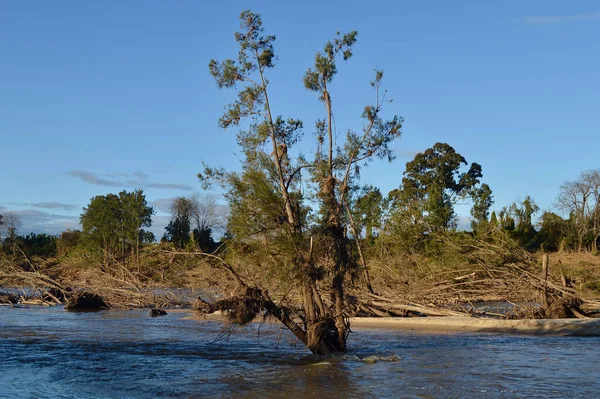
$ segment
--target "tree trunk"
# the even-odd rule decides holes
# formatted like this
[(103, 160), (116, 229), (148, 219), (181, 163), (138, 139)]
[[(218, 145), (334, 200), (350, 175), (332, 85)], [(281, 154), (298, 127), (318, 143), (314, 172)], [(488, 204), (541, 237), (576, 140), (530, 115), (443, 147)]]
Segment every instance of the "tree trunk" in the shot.
[[(261, 305), (279, 320), (314, 353), (322, 355), (330, 353), (346, 351), (346, 340), (349, 328), (344, 311), (344, 278), (349, 262), (349, 257), (343, 230), (339, 223), (341, 207), (335, 196), (335, 181), (333, 167), (333, 141), (331, 99), (325, 86), (323, 96), (327, 109), (328, 147), (328, 159), (327, 172), (322, 182), (325, 206), (328, 214), (326, 225), (331, 247), (331, 258), (334, 264), (330, 289), (333, 305), (332, 309), (326, 308), (317, 289), (314, 274), (315, 268), (311, 261), (305, 262), (306, 249), (303, 244), (306, 243), (299, 217), (293, 206), (286, 182), (282, 165), (285, 155), (279, 152), (279, 143), (275, 125), (272, 115), (266, 80), (263, 74), (263, 69), (259, 69), (260, 80), (259, 84), (264, 95), (265, 108), (272, 148), (272, 158), (278, 178), (278, 182), (289, 227), (290, 238), (293, 238), (295, 255), (294, 265), (303, 280), (298, 284), (305, 314), (302, 327), (290, 318), (285, 307), (276, 304), (268, 298), (268, 293), (264, 292), (258, 294), (265, 299)], [(233, 273), (239, 284), (245, 285), (230, 265), (226, 265), (226, 269)], [(260, 54), (255, 50), (256, 59), (260, 59)]]
[(350, 227), (356, 243), (359, 256), (359, 260), (360, 260), (363, 271), (366, 286), (370, 293), (375, 294), (371, 284), (369, 272), (367, 264), (357, 232), (355, 225), (354, 220), (347, 202), (345, 202), (345, 205), (350, 224)]
[[(340, 203), (336, 197), (336, 187), (337, 181), (334, 175), (333, 164), (333, 137), (332, 114), (332, 102), (325, 82), (323, 88), (323, 99), (325, 103), (327, 116), (328, 150), (329, 167), (325, 178), (321, 181), (321, 192), (323, 196), (323, 203), (326, 208), (325, 229), (331, 239), (332, 252), (331, 257), (334, 265), (332, 273), (331, 292), (334, 313), (331, 319), (323, 320), (319, 326), (322, 344), (320, 350), (327, 349), (327, 353), (340, 352), (346, 352), (346, 342), (349, 326), (345, 318), (345, 305), (344, 278), (349, 262), (349, 256), (346, 244), (345, 230), (340, 223), (343, 203)], [(342, 192), (346, 188), (340, 187)]]

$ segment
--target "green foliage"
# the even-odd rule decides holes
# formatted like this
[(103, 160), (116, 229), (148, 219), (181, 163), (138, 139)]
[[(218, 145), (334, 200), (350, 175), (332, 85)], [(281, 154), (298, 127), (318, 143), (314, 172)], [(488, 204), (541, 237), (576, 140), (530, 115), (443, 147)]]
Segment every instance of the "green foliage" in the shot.
[(151, 217), (155, 211), (148, 205), (142, 190), (136, 190), (132, 192), (122, 191), (118, 195), (110, 194), (93, 197), (79, 219), (82, 226), (83, 241), (92, 249), (98, 249), (104, 252), (105, 264), (118, 256), (122, 258), (133, 251), (137, 252), (141, 239), (140, 234), (144, 227), (150, 227), (152, 222)]
[(493, 202), (491, 188), (486, 184), (479, 184), (482, 174), (480, 165), (476, 163), (468, 164), (464, 157), (459, 154), (447, 143), (436, 143), (433, 147), (422, 153), (417, 154), (413, 160), (407, 163), (401, 187), (390, 192), (385, 202), (385, 234), (399, 246), (411, 252), (427, 253), (438, 253), (440, 240), (456, 229), (456, 215), (454, 209), (455, 204), (469, 199), (472, 203), (473, 230), (484, 229), (488, 222), (489, 209)]
[(427, 230), (421, 209), (417, 205), (416, 198), (410, 198), (406, 192), (400, 189), (393, 189), (388, 195), (384, 202), (384, 234), (379, 238), (388, 243), (410, 253), (423, 251), (427, 237)]
[(500, 224), (503, 230), (509, 233), (512, 238), (516, 239), (521, 247), (527, 250), (532, 251), (538, 249), (540, 245), (538, 236), (532, 221), (533, 215), (539, 211), (539, 208), (529, 195), (520, 204), (514, 203), (509, 207), (505, 207), (499, 212), (500, 220)]
[(122, 209), (122, 226), (126, 241), (133, 246), (133, 243), (139, 245), (141, 238), (141, 234), (143, 231), (142, 227), (151, 227), (152, 223), (152, 216), (154, 213), (154, 209), (148, 205), (142, 190), (136, 190), (129, 192), (123, 191), (119, 193), (119, 197)]
[(165, 232), (162, 241), (172, 242), (176, 248), (183, 249), (190, 245), (194, 246), (201, 249), (206, 252), (210, 252), (214, 249), (215, 245), (212, 235), (213, 228), (218, 228), (222, 227), (222, 222), (224, 218), (224, 214), (219, 204), (211, 197), (201, 197), (197, 195), (191, 195), (187, 197), (181, 197), (175, 198), (171, 206), (172, 219), (165, 228)]
[[(472, 163), (466, 171), (462, 171), (460, 167), (468, 165), (465, 158), (459, 154), (449, 145), (445, 143), (436, 143), (433, 147), (415, 156), (414, 160), (407, 163), (402, 182), (402, 193), (401, 200), (407, 203), (407, 207), (417, 207), (423, 214), (424, 222), (429, 232), (440, 232), (456, 229), (456, 216), (454, 212), (454, 205), (457, 200), (464, 199), (470, 194), (483, 195), (487, 196), (487, 202), (491, 203), (491, 191), (489, 187), (477, 189), (475, 187), (482, 176), (480, 164)], [(488, 211), (483, 208), (487, 204), (479, 198), (478, 203), (480, 209), (476, 210), (477, 217)]]
[(193, 205), (190, 200), (184, 197), (177, 197), (173, 202), (171, 207), (172, 209), (173, 218), (172, 219), (165, 228), (165, 232), (163, 238), (163, 240), (174, 243), (177, 248), (182, 249), (191, 241), (190, 231), (191, 233), (191, 220), (193, 209)]
[(383, 211), (383, 197), (379, 188), (372, 186), (365, 186), (361, 194), (354, 203), (353, 211), (355, 214), (355, 221), (357, 225), (357, 231), (362, 231), (363, 226), (365, 230), (365, 238), (368, 242), (372, 242), (375, 237), (374, 228), (378, 230), (381, 226)]
[(569, 244), (570, 227), (568, 222), (559, 216), (551, 212), (544, 212), (541, 218), (541, 227), (539, 233), (539, 240), (541, 247), (541, 249), (547, 252), (553, 252), (565, 249)]
[(208, 228), (209, 229), (194, 229), (192, 233), (193, 240), (196, 245), (200, 249), (205, 252), (213, 252), (216, 248), (216, 244), (212, 236), (212, 229)]
[(349, 33), (342, 35), (338, 32), (336, 37), (333, 42), (329, 41), (325, 44), (324, 51), (316, 54), (314, 67), (307, 70), (304, 77), (304, 85), (308, 90), (321, 93), (327, 90), (327, 84), (332, 82), (333, 78), (337, 74), (336, 57), (341, 53), (344, 60), (348, 60), (352, 55), (351, 47), (355, 44), (358, 33), (356, 30)]
[(69, 229), (62, 232), (57, 240), (57, 251), (59, 255), (65, 255), (72, 251), (80, 245), (82, 241), (82, 232), (79, 230), (73, 230)]
[(485, 228), (488, 224), (489, 211), (493, 203), (493, 198), (491, 188), (485, 183), (478, 187), (474, 187), (471, 192), (471, 197), (473, 201), (473, 205), (470, 212), (473, 219), (471, 224), (473, 231), (477, 231), (482, 228)]
[[(358, 132), (350, 130), (334, 144), (333, 111), (329, 85), (338, 72), (337, 59), (350, 59), (357, 32), (339, 34), (316, 55), (314, 64), (304, 75), (305, 88), (316, 93), (325, 106), (325, 117), (316, 121), (315, 159), (309, 162), (294, 149), (302, 137), (303, 122), (273, 114), (268, 93), (269, 82), (265, 72), (274, 66), (274, 36), (264, 34), (260, 16), (249, 11), (241, 13), (241, 31), (234, 35), (240, 47), (237, 60), (210, 61), (209, 69), (219, 87), (237, 89), (237, 97), (218, 122), (223, 128), (244, 124), (245, 129), (238, 133), (238, 143), (243, 152), (243, 172), (236, 173), (206, 166), (199, 177), (202, 181), (217, 180), (226, 188), (231, 211), (227, 228), (238, 245), (243, 246), (246, 260), (259, 253), (270, 259), (261, 263), (265, 268), (277, 267), (279, 271), (267, 270), (268, 275), (285, 271), (286, 284), (294, 284), (301, 289), (307, 323), (303, 327), (335, 316), (339, 342), (333, 346), (340, 350), (345, 349), (344, 314), (344, 286), (347, 272), (355, 269), (355, 255), (346, 234), (347, 212), (360, 168), (375, 157), (393, 159), (389, 144), (401, 134), (402, 119), (396, 116), (388, 120), (381, 115), (386, 95), (381, 89), (382, 71), (376, 71), (372, 86), (376, 93), (376, 102), (364, 108), (362, 129)], [(317, 291), (317, 281), (328, 279), (323, 285), (327, 286), (335, 309), (326, 309)]]
[(510, 232), (512, 232), (515, 230), (516, 226), (515, 220), (513, 216), (511, 215), (510, 211), (510, 207), (503, 207), (498, 214), (499, 224), (502, 230)]
[(228, 222), (228, 231), (237, 237), (251, 236), (255, 234), (264, 234), (270, 231), (270, 234), (283, 233), (282, 227), (287, 218), (281, 202), (281, 197), (276, 183), (269, 179), (264, 171), (248, 169), (240, 177), (231, 175), (230, 188), (225, 197), (229, 200), (231, 215)]
[(489, 225), (493, 227), (497, 227), (499, 223), (498, 220), (497, 216), (495, 211), (494, 210), (491, 214), (490, 218)]
[(147, 231), (143, 229), (140, 229), (139, 236), (140, 242), (145, 244), (149, 244), (154, 243), (156, 240), (155, 234), (150, 231)]
[(339, 227), (343, 216), (341, 212), (350, 201), (355, 184), (360, 175), (361, 167), (368, 165), (375, 158), (386, 159), (391, 162), (394, 157), (389, 145), (394, 140), (400, 137), (403, 119), (396, 115), (386, 120), (382, 115), (383, 105), (386, 101), (387, 92), (381, 90), (383, 71), (375, 70), (375, 77), (371, 84), (376, 94), (376, 103), (366, 105), (362, 114), (363, 124), (360, 133), (348, 129), (343, 146), (334, 149), (333, 138), (335, 134), (333, 129), (331, 97), (326, 85), (334, 75), (330, 74), (337, 71), (335, 64), (335, 54), (342, 53), (345, 59), (351, 56), (350, 46), (355, 42), (355, 32), (333, 42), (340, 49), (331, 54), (332, 44), (327, 42), (323, 53), (318, 53), (314, 69), (309, 69), (306, 76), (316, 75), (318, 84), (307, 88), (319, 92), (319, 99), (325, 103), (326, 120), (316, 120), (317, 146), (312, 172), (312, 180), (317, 186), (317, 198), (320, 202), (320, 222), (326, 225)]
[(266, 100), (264, 89), (266, 82), (263, 78), (260, 82), (255, 82), (250, 78), (257, 70), (261, 75), (268, 68), (272, 68), (274, 56), (273, 43), (276, 36), (268, 35), (263, 35), (262, 21), (259, 15), (247, 10), (240, 15), (240, 27), (243, 32), (237, 32), (234, 37), (240, 46), (237, 62), (231, 59), (221, 62), (214, 60), (209, 61), (209, 69), (211, 74), (220, 88), (234, 88), (238, 84), (245, 84), (238, 92), (238, 99), (230, 105), (227, 111), (219, 120), (219, 125), (224, 128), (239, 124), (241, 119), (250, 116), (258, 116), (263, 111)]
[(46, 258), (56, 255), (57, 249), (57, 238), (56, 236), (43, 233), (39, 234), (31, 233), (27, 235), (17, 237), (16, 242), (28, 257), (35, 256)]
[(171, 220), (165, 228), (165, 232), (163, 238), (166, 241), (174, 243), (177, 248), (181, 249), (185, 247), (190, 241), (190, 225), (189, 220), (186, 221), (182, 216), (177, 215), (174, 220)]

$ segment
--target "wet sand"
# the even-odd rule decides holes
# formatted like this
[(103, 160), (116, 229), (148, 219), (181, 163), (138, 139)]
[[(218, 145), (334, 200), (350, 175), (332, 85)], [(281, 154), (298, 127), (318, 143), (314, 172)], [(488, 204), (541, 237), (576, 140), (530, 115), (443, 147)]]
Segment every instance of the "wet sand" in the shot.
[[(567, 336), (600, 336), (600, 319), (535, 319), (507, 320), (483, 318), (461, 317), (423, 317), (401, 318), (381, 318), (361, 317), (350, 319), (351, 327), (369, 329), (388, 329), (441, 332), (474, 332), (520, 334)], [(203, 316), (191, 311), (184, 319), (199, 320), (222, 320), (223, 316), (219, 313)]]

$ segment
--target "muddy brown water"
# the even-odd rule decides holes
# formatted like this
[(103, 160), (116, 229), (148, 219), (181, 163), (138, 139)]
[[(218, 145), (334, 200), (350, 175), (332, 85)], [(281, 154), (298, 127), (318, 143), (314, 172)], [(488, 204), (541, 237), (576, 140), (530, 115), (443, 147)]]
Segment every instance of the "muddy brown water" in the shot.
[(324, 357), (313, 356), (300, 345), (293, 345), (292, 336), (275, 324), (253, 325), (223, 337), (220, 322), (186, 319), (187, 313), (171, 312), (165, 317), (149, 318), (146, 310), (86, 312), (70, 312), (60, 308), (22, 308), (0, 307), (0, 398), (272, 398), (587, 398), (600, 398), (600, 338), (550, 337), (459, 333), (451, 334), (382, 329), (355, 329), (350, 338), (350, 352), (344, 355)]

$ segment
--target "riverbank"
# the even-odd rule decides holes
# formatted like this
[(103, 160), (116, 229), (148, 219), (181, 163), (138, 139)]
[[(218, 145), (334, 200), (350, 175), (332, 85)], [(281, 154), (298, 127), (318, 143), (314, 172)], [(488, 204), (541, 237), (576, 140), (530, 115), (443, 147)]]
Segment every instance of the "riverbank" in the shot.
[(414, 330), (446, 332), (469, 332), (519, 334), (566, 336), (600, 336), (600, 319), (529, 319), (511, 320), (480, 318), (452, 317), (418, 317), (414, 318), (351, 318), (351, 326), (358, 328)]
[[(600, 336), (600, 318), (596, 319), (528, 319), (510, 320), (472, 317), (391, 317), (384, 318), (364, 317), (354, 317), (350, 319), (351, 328), (386, 330), (404, 330), (447, 333), (456, 332), (488, 333), (503, 334), (548, 335), (557, 336)], [(190, 312), (182, 319), (201, 321), (221, 321), (225, 319), (220, 312), (207, 315), (202, 315), (196, 312), (184, 310), (178, 312)], [(255, 320), (260, 323), (263, 320)]]

